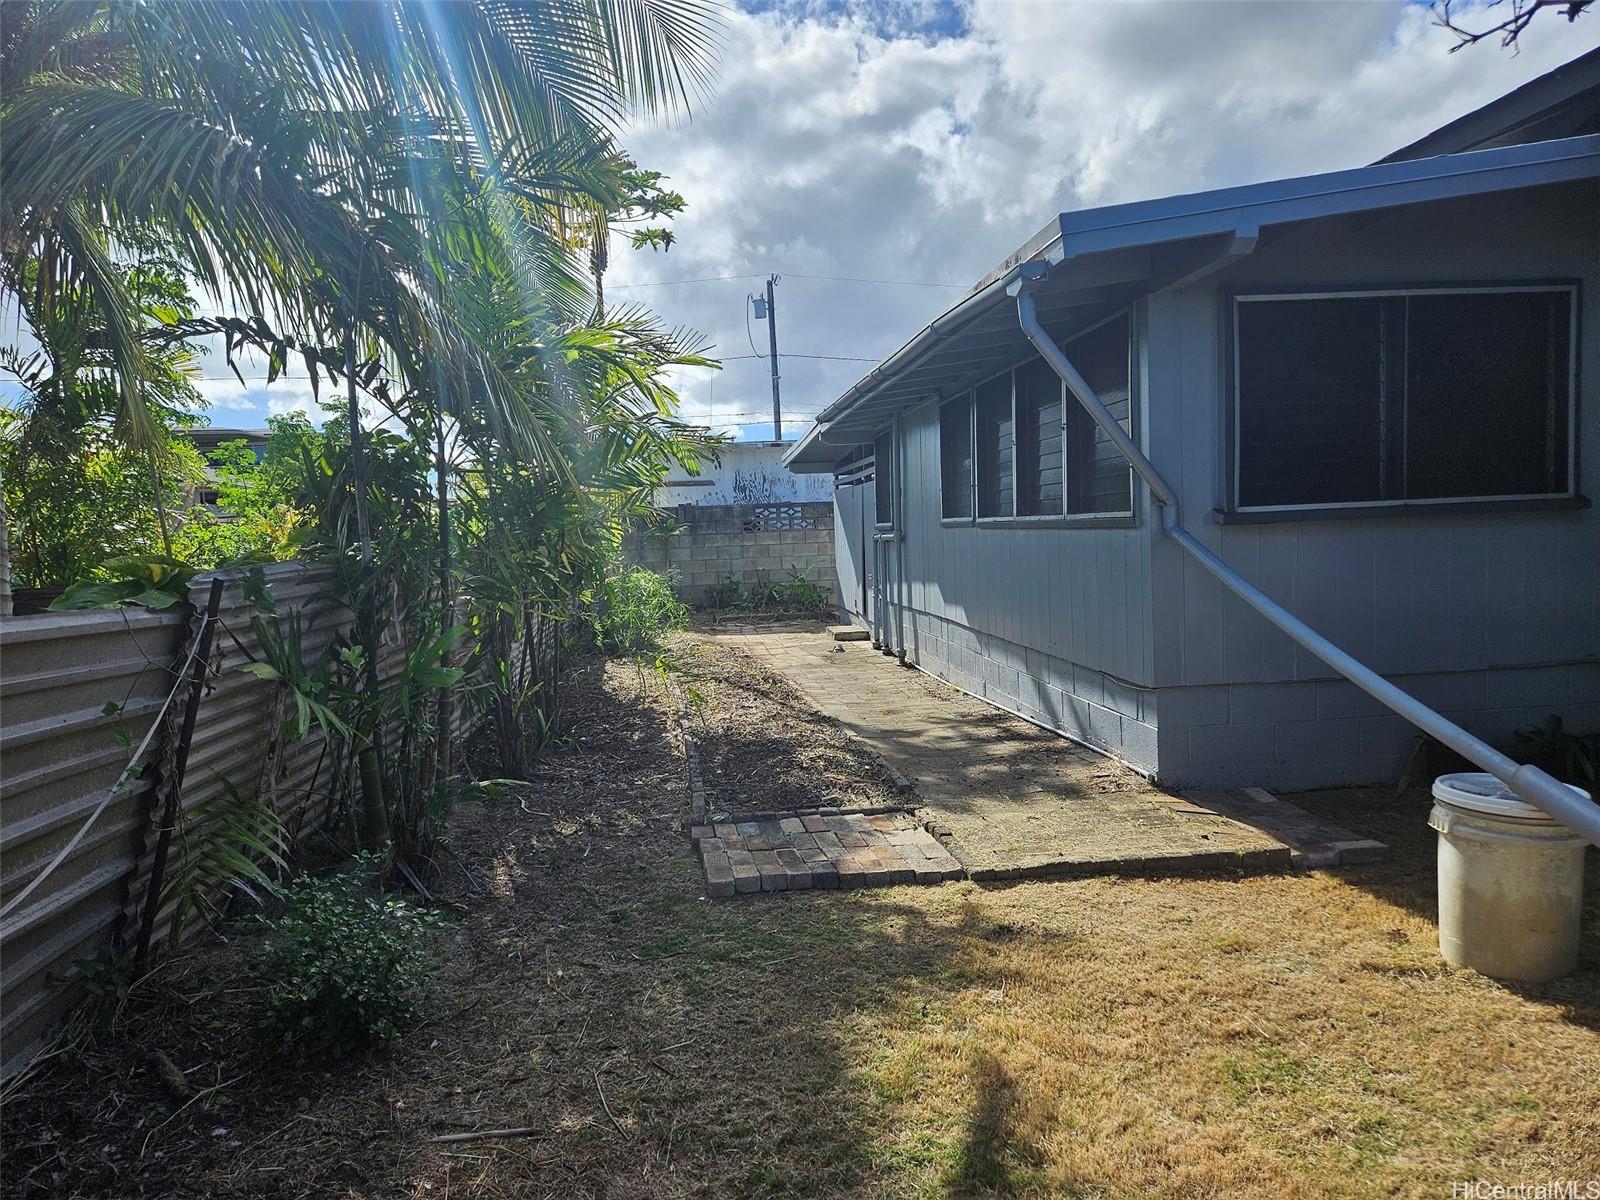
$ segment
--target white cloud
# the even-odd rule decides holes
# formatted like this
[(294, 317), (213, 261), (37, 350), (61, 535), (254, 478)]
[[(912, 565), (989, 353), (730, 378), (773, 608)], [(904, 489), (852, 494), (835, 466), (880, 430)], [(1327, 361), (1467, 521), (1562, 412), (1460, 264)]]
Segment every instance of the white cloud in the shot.
[(281, 415), (296, 411), (320, 416), (309, 382), (303, 377), (282, 376), (268, 387), (244, 370), (246, 383), (242, 384), (233, 375), (206, 377), (195, 381), (195, 385), (207, 402), (214, 423), (223, 424), (239, 423), (250, 426), (264, 426), (268, 415)]
[[(807, 280), (802, 273), (970, 284), (1062, 210), (1355, 166), (1372, 160), (1600, 43), (1600, 21), (1571, 27), (1551, 14), (1527, 32), (1519, 55), (1488, 43), (1450, 55), (1451, 39), (1419, 4), (1279, 2), (1023, 4), (980, 1), (962, 9), (801, 6), (732, 14), (718, 84), (711, 103), (686, 124), (632, 132), (624, 142), (643, 165), (666, 172), (690, 204), (670, 254), (619, 252), (607, 281), (610, 301), (637, 300), (712, 337), (727, 366), (713, 382), (708, 372), (685, 373), (686, 416), (756, 421), (771, 408), (766, 362), (748, 357), (743, 300), (761, 278), (668, 287), (624, 287), (645, 281), (788, 272), (778, 289), (780, 344), (785, 352), (881, 357), (958, 296), (960, 291)], [(834, 398), (870, 364), (783, 359), (785, 411), (809, 415)], [(765, 353), (765, 326), (752, 323), (757, 347)]]

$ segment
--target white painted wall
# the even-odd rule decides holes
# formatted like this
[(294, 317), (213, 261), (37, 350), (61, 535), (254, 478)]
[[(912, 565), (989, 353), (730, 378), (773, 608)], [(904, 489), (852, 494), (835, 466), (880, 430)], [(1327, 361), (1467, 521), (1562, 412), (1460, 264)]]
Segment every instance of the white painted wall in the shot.
[(830, 502), (834, 496), (831, 474), (799, 475), (786, 470), (780, 463), (792, 442), (739, 442), (725, 447), (720, 454), (720, 462), (706, 465), (699, 477), (692, 477), (682, 470), (672, 472), (667, 486), (657, 489), (655, 503), (662, 508), (684, 504), (699, 506), (804, 501)]

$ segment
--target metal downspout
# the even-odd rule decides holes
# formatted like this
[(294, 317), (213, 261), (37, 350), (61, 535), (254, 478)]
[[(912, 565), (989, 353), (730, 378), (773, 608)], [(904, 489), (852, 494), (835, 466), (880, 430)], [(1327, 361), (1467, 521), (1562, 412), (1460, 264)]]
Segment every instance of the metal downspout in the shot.
[(880, 560), (881, 556), (881, 544), (874, 528), (871, 538), (872, 556), (871, 593), (872, 605), (871, 618), (869, 625), (871, 636), (870, 643), (874, 650), (882, 648), (881, 633), (882, 609)]
[(901, 666), (907, 666), (907, 646), (905, 634), (905, 608), (908, 588), (905, 565), (906, 539), (905, 535), (904, 480), (905, 456), (902, 443), (903, 429), (901, 416), (897, 413), (893, 421), (892, 439), (894, 466), (893, 476), (894, 494), (892, 503), (894, 523), (896, 570), (896, 655)]
[(1520, 764), (1426, 706), (1329, 641), (1258, 589), (1182, 527), (1177, 495), (1039, 323), (1032, 293), (1043, 281), (1049, 267), (1041, 263), (1021, 274), (1007, 289), (1017, 300), (1019, 321), (1024, 334), (1143, 480), (1162, 509), (1162, 530), (1234, 594), (1282, 632), (1382, 704), (1501, 781), (1519, 797), (1600, 847), (1600, 807), (1534, 765)]
[(874, 510), (869, 517), (871, 528), (872, 567), (871, 582), (872, 608), (870, 624), (871, 638), (870, 645), (876, 650), (881, 650), (883, 645), (884, 618), (883, 614), (884, 592), (882, 585), (883, 558), (882, 545), (876, 522), (876, 493), (881, 480), (882, 472), (874, 456)]

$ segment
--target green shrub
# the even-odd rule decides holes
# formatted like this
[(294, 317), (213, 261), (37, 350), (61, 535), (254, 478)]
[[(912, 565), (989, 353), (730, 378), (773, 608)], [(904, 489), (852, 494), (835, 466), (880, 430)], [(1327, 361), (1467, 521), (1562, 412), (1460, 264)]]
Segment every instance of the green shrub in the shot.
[(747, 587), (732, 575), (708, 590), (708, 602), (712, 608), (745, 612), (778, 611), (817, 613), (832, 610), (833, 596), (830, 589), (811, 580), (802, 568), (796, 567), (791, 569), (787, 579), (776, 581), (768, 579), (764, 571), (758, 571), (756, 580)]
[(831, 609), (834, 597), (828, 588), (811, 580), (800, 567), (791, 568), (789, 579), (777, 585), (780, 592), (782, 604), (786, 607), (797, 611), (814, 612)]
[(670, 578), (641, 567), (631, 567), (607, 577), (603, 583), (593, 623), (596, 641), (602, 650), (615, 654), (634, 654), (656, 648), (666, 633), (686, 627), (690, 612), (673, 594)]
[(720, 583), (710, 586), (707, 590), (706, 598), (708, 606), (718, 610), (735, 608), (740, 605), (742, 597), (742, 586), (738, 578), (730, 575)]
[(285, 888), (283, 909), (274, 916), (258, 918), (267, 928), (266, 936), (249, 960), (249, 974), (267, 995), (261, 1019), (263, 1035), (276, 1044), (303, 1052), (345, 1056), (394, 1039), (423, 1012), (432, 962), (427, 943), (441, 917), (399, 899), (372, 892), (364, 882), (376, 869), (377, 856), (361, 855), (350, 869), (329, 877), (302, 877)]

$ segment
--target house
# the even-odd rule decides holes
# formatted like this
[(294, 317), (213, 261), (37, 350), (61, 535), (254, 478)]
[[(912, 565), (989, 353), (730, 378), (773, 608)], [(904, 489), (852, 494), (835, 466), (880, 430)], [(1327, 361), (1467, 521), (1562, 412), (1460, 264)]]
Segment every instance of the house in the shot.
[[(840, 605), (889, 654), (1172, 785), (1303, 787), (1395, 779), (1418, 730), (1326, 664), (1295, 619), (1478, 737), (1496, 743), (1555, 712), (1582, 730), (1600, 725), (1600, 519), (1588, 501), (1600, 486), (1600, 51), (1592, 52), (1368, 167), (1059, 215), (969, 293), (831, 404), (784, 459), (789, 469), (833, 476)], [(1098, 424), (1081, 394), (1114, 416)]]
[[(271, 434), (271, 430), (207, 426), (180, 428), (179, 433), (190, 441), (203, 455), (210, 456), (226, 443), (243, 442), (259, 462), (264, 456)], [(216, 486), (201, 486), (193, 491), (190, 501), (208, 506), (220, 520), (238, 519), (217, 508), (218, 492)], [(208, 467), (210, 482), (215, 483), (216, 470)]]
[(742, 505), (793, 502), (829, 502), (832, 497), (832, 479), (826, 474), (796, 474), (783, 466), (783, 457), (793, 442), (754, 441), (729, 443), (720, 450), (717, 461), (704, 465), (696, 477), (679, 471), (655, 492), (657, 507)]

